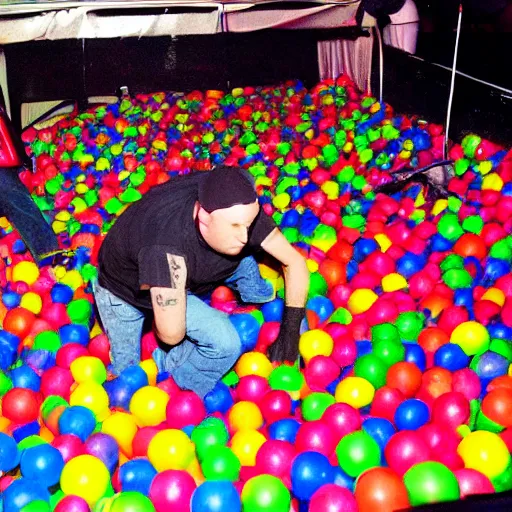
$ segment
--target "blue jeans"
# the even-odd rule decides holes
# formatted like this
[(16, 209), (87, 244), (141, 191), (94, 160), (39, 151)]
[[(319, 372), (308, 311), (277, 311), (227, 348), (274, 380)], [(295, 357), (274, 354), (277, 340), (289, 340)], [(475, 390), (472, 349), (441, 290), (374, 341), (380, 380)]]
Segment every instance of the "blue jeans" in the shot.
[(28, 190), (19, 179), (17, 169), (6, 169), (0, 168), (0, 216), (5, 216), (18, 232), (34, 259), (39, 262), (42, 257), (59, 250), (58, 240), (52, 228), (46, 221), (41, 212), (31, 197)]
[[(195, 295), (188, 294), (186, 312), (186, 336), (183, 341), (166, 352), (158, 347), (152, 354), (160, 372), (168, 372), (182, 389), (192, 390), (203, 398), (232, 367), (241, 354), (241, 342), (239, 336), (228, 315), (211, 307)], [(113, 372), (118, 375), (127, 367), (140, 362), (140, 342), (145, 315), (138, 309), (127, 303), (96, 283), (94, 287), (94, 294), (104, 329), (110, 341)], [(251, 302), (266, 302), (273, 298), (273, 287), (261, 278), (256, 261), (251, 256), (243, 260), (234, 274), (226, 281), (237, 290), (244, 301)]]

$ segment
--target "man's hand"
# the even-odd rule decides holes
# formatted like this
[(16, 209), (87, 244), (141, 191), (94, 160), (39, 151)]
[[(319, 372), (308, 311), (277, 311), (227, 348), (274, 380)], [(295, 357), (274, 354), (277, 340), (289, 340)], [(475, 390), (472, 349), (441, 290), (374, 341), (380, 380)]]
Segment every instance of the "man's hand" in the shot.
[(156, 333), (160, 340), (169, 345), (175, 345), (181, 342), (185, 336), (186, 332), (186, 290), (187, 270), (184, 258), (181, 256), (167, 254), (167, 258), (170, 272), (170, 287), (152, 287), (150, 290), (155, 321)]

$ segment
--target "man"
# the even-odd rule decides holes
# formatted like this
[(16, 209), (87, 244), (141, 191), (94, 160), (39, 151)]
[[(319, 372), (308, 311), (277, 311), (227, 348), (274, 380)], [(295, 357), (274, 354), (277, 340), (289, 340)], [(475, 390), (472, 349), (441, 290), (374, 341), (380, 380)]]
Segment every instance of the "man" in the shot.
[(99, 281), (95, 288), (95, 296), (102, 323), (110, 341), (114, 374), (119, 374), (123, 369), (140, 361), (140, 338), (146, 311), (153, 310), (156, 335), (169, 350), (156, 349), (153, 355), (159, 370), (168, 372), (182, 388), (192, 390), (203, 398), (234, 364), (240, 355), (241, 343), (238, 334), (226, 314), (212, 308), (198, 298), (224, 282), (234, 287), (245, 302), (264, 302), (272, 299), (274, 293), (271, 285), (261, 278), (253, 254), (262, 249), (279, 261), (284, 266), (286, 304), (280, 334), (270, 353), (272, 360), (292, 360), (297, 358), (299, 330), (309, 286), (309, 273), (304, 258), (290, 245), (271, 219), (260, 208), (253, 182), (248, 174), (240, 168), (219, 167), (212, 171), (178, 177), (154, 188), (121, 215), (104, 240), (99, 255)]

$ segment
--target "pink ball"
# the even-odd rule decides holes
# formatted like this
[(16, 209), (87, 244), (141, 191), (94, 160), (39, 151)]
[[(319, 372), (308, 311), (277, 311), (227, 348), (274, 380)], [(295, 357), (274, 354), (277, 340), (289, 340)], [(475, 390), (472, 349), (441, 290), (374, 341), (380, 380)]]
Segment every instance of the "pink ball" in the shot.
[(484, 226), (480, 235), (485, 244), (489, 247), (498, 241), (506, 237), (507, 233), (501, 225), (497, 223), (489, 223)]
[(67, 312), (66, 305), (62, 303), (52, 303), (43, 307), (40, 316), (45, 320), (51, 325), (53, 330), (57, 330), (64, 325), (69, 324), (70, 320)]
[(368, 256), (360, 266), (364, 270), (368, 269), (372, 271), (381, 277), (394, 272), (396, 268), (396, 264), (394, 260), (388, 255), (380, 251), (374, 251)]
[(443, 450), (432, 455), (432, 459), (443, 464), (448, 467), (451, 471), (455, 471), (464, 467), (464, 461), (456, 451), (451, 451)]
[(388, 386), (383, 386), (376, 391), (373, 401), (371, 405), (370, 414), (373, 416), (384, 418), (394, 423), (394, 417), (397, 407), (403, 402), (405, 398), (401, 391), (395, 388), (392, 388)]
[(74, 382), (74, 378), (69, 370), (58, 366), (54, 366), (45, 371), (42, 375), (41, 378), (40, 392), (46, 397), (52, 395), (60, 396), (66, 400), (69, 400), (70, 389)]
[(350, 329), (348, 326), (337, 323), (328, 323), (324, 329), (326, 333), (328, 333), (332, 338), (334, 342), (344, 340), (348, 337), (350, 337)]
[(265, 322), (261, 327), (258, 335), (257, 342), (257, 346), (269, 347), (277, 338), (279, 333), (280, 327), (280, 322), (274, 322)]
[(72, 495), (66, 495), (63, 499), (59, 501), (54, 510), (56, 512), (90, 512), (90, 509), (86, 501), (82, 498), (78, 496)]
[(290, 476), (293, 459), (296, 455), (296, 451), (293, 445), (288, 442), (280, 440), (274, 440), (270, 439), (263, 444), (256, 455), (256, 468), (260, 474), (268, 474), (273, 475), (283, 480), (290, 480)]
[(100, 359), (106, 366), (110, 364), (110, 346), (108, 338), (105, 334), (99, 334), (92, 339), (89, 343), (88, 348), (91, 355)]
[(248, 401), (259, 402), (270, 389), (268, 382), (268, 380), (260, 376), (254, 375), (248, 375), (241, 378), (240, 379), (236, 389), (239, 401)]
[(149, 497), (153, 504), (157, 512), (167, 512), (171, 510), (174, 512), (190, 512), (190, 503), (192, 495), (196, 487), (194, 480), (190, 474), (185, 471), (173, 470), (165, 470), (154, 477), (150, 487)]
[(430, 451), (428, 446), (417, 431), (409, 431), (406, 430), (395, 433), (389, 440), (384, 451), (386, 459), (390, 468), (402, 477), (413, 465), (429, 460), (430, 455)]
[(450, 336), (454, 329), (460, 324), (469, 320), (469, 315), (467, 310), (462, 306), (450, 306), (445, 308), (439, 317), (438, 326)]
[(153, 426), (149, 426), (140, 428), (135, 435), (132, 442), (133, 457), (147, 457), (148, 447), (150, 442), (156, 434), (156, 433), (160, 431), (160, 428)]
[(340, 367), (344, 367), (352, 365), (355, 361), (357, 356), (357, 347), (355, 341), (350, 337), (344, 338), (346, 339), (335, 340), (332, 352), (330, 356), (336, 364), (336, 365)]
[(312, 390), (323, 390), (340, 375), (340, 368), (332, 358), (323, 355), (319, 355), (312, 358), (307, 365), (305, 371), (305, 378), (308, 385)]
[(76, 436), (72, 434), (64, 434), (58, 436), (54, 438), (51, 444), (58, 449), (62, 456), (65, 463), (77, 456), (85, 453), (85, 447), (81, 440)]
[(512, 273), (509, 273), (497, 279), (494, 286), (502, 290), (506, 297), (510, 298), (511, 296), (512, 298)]
[(88, 349), (82, 345), (77, 343), (71, 343), (61, 346), (58, 350), (56, 356), (56, 364), (60, 367), (65, 369), (69, 369), (72, 362), (79, 357), (84, 356), (90, 355)]
[(308, 508), (309, 512), (358, 512), (358, 506), (354, 495), (347, 489), (334, 484), (326, 484), (319, 488), (312, 496)]
[(170, 397), (175, 397), (173, 396), (181, 391), (181, 390), (172, 377), (168, 377), (168, 378), (158, 383), (157, 386), (160, 390), (161, 389), (167, 393)]
[(314, 420), (316, 421), (306, 422), (299, 427), (295, 441), (295, 445), (298, 452), (314, 451), (321, 453), (327, 457), (330, 457), (334, 450), (338, 440), (333, 431), (327, 423), (321, 420)]
[(431, 423), (421, 426), (417, 431), (425, 442), (433, 454), (445, 451), (456, 451), (458, 445), (460, 441), (460, 437), (452, 430), (442, 424), (434, 423)]
[(479, 398), (481, 391), (481, 383), (477, 374), (471, 368), (464, 368), (454, 372), (452, 375), (452, 387), (453, 391), (459, 392), (465, 396), (467, 400), (471, 400)]
[(258, 405), (266, 423), (269, 424), (279, 420), (290, 416), (292, 409), (292, 401), (290, 395), (286, 392), (282, 390), (272, 390), (267, 392), (259, 402)]
[(454, 473), (459, 483), (460, 491), (460, 497), (464, 498), (470, 495), (492, 493), (496, 492), (489, 478), (476, 470), (468, 468), (462, 468), (454, 471)]
[(343, 403), (336, 403), (329, 406), (325, 411), (322, 417), (322, 420), (333, 433), (334, 437), (339, 440), (345, 435), (355, 431), (361, 429), (362, 421), (359, 411), (347, 404)]
[(416, 305), (412, 297), (407, 293), (403, 291), (396, 291), (392, 293), (392, 297), (391, 299), (397, 306), (399, 313), (403, 312), (412, 311), (416, 311)]
[(399, 312), (396, 303), (388, 299), (379, 298), (370, 308), (366, 313), (366, 319), (371, 327), (382, 323), (393, 323), (397, 319)]
[(352, 292), (351, 286), (344, 284), (339, 284), (332, 288), (328, 295), (328, 297), (336, 308), (342, 307), (346, 307), (349, 298)]
[(439, 423), (448, 427), (454, 429), (468, 421), (470, 414), (470, 407), (469, 402), (462, 393), (452, 391), (441, 395), (435, 399), (432, 409), (432, 421), (435, 423)]
[(381, 277), (377, 274), (373, 272), (368, 271), (363, 273), (359, 273), (354, 276), (350, 282), (353, 289), (358, 289), (362, 288), (367, 289), (373, 289), (381, 285)]
[(195, 393), (191, 391), (183, 391), (173, 395), (168, 401), (166, 409), (166, 417), (169, 428), (181, 429), (186, 426), (191, 425), (197, 425), (206, 417), (206, 410), (200, 397)]

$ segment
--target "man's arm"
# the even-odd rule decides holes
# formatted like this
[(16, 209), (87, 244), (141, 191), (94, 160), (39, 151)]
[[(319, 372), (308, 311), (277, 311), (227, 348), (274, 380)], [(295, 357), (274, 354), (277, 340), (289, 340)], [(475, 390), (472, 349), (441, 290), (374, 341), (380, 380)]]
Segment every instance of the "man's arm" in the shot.
[(169, 266), (171, 283), (169, 287), (152, 287), (150, 290), (155, 321), (156, 333), (159, 339), (163, 342), (169, 345), (175, 345), (181, 342), (185, 336), (186, 332), (186, 288), (187, 270), (184, 258), (181, 256), (167, 254), (167, 258)]
[(304, 308), (308, 295), (310, 274), (304, 257), (291, 245), (280, 231), (276, 227), (261, 244), (263, 249), (269, 254), (279, 261), (283, 265), (283, 269), (285, 281), (285, 300), (286, 306), (300, 308)]

